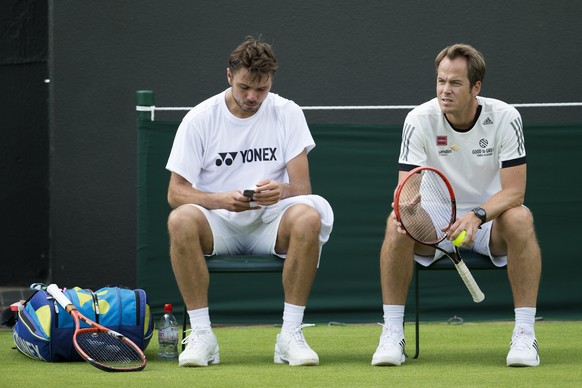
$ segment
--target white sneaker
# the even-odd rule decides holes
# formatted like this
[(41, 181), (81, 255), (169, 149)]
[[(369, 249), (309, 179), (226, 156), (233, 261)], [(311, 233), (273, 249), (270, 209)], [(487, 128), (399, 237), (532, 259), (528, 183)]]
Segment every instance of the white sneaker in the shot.
[(507, 365), (511, 367), (530, 366), (539, 366), (540, 360), (538, 353), (538, 344), (535, 335), (530, 335), (524, 332), (523, 328), (520, 326), (514, 332), (511, 340), (510, 349), (506, 359)]
[(292, 331), (282, 331), (277, 336), (274, 353), (274, 363), (279, 364), (287, 363), (291, 366), (315, 366), (319, 365), (319, 358), (316, 352), (311, 349), (307, 343), (303, 335), (302, 330), (303, 327), (316, 326), (312, 324), (304, 324)]
[(380, 324), (383, 328), (377, 349), (373, 356), (371, 364), (374, 366), (398, 366), (405, 362), (405, 356), (404, 352), (405, 348), (405, 340), (403, 334), (391, 331), (389, 327), (383, 324)]
[(179, 367), (191, 367), (208, 366), (208, 364), (220, 364), (219, 348), (216, 337), (211, 328), (201, 327), (194, 327), (186, 338), (183, 339), (182, 344), (187, 344), (185, 349), (179, 356)]

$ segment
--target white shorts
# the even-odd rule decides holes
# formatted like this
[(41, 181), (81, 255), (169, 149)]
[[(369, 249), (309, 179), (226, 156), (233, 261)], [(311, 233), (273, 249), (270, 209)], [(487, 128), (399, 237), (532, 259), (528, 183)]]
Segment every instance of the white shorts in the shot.
[(209, 210), (198, 205), (192, 204), (203, 212), (207, 219), (213, 234), (214, 247), (211, 255), (240, 255), (244, 254), (253, 255), (273, 254), (285, 258), (287, 254), (275, 253), (275, 247), (279, 225), (284, 212), (291, 206), (302, 203), (315, 208), (321, 216), (321, 229), (319, 238), (320, 256), (322, 247), (328, 240), (333, 226), (334, 216), (330, 204), (323, 198), (316, 195), (302, 195), (281, 200), (277, 204), (253, 210), (237, 213), (224, 210)]
[[(503, 267), (507, 265), (507, 256), (493, 256), (490, 251), (489, 245), (493, 221), (490, 221), (483, 224), (480, 229), (477, 230), (476, 238), (474, 243), (471, 247), (462, 249), (473, 251), (489, 257), (494, 265), (498, 267)], [(434, 257), (426, 256), (414, 255), (415, 261), (424, 266), (428, 266), (439, 259), (445, 254), (440, 251), (435, 249)], [(445, 238), (438, 246), (448, 252), (454, 251), (454, 247), (451, 241)]]

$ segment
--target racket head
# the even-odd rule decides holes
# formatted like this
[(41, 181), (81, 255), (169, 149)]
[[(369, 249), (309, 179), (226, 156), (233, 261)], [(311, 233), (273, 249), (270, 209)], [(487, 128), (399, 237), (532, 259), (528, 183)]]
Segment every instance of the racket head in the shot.
[(435, 246), (447, 237), (447, 231), (456, 219), (456, 200), (452, 186), (444, 174), (435, 168), (423, 166), (412, 169), (398, 185), (394, 199), (394, 209), (396, 217), (407, 234), (417, 242), (427, 245)]
[[(96, 368), (110, 372), (119, 372), (138, 371), (144, 369), (146, 365), (146, 358), (142, 350), (132, 341), (116, 331), (107, 328), (93, 322), (91, 326), (87, 328), (83, 328), (76, 330), (73, 336), (73, 344), (80, 356)], [(75, 309), (72, 314), (77, 315), (77, 319), (85, 320), (81, 319), (82, 314)]]

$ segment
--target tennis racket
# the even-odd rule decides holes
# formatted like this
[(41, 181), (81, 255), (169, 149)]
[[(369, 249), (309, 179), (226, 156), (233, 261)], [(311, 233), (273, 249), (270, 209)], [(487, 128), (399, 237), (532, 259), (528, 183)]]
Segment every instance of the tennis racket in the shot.
[(478, 303), (484, 300), (484, 296), (469, 270), (461, 258), (458, 248), (454, 245), (454, 251), (449, 253), (437, 245), (446, 238), (449, 229), (456, 219), (456, 202), (454, 192), (451, 185), (445, 175), (436, 169), (429, 167), (417, 167), (409, 172), (398, 186), (395, 195), (394, 208), (397, 219), (403, 228), (411, 238), (422, 244), (433, 247), (444, 253), (454, 264), (461, 277), (472, 296), (474, 302)]
[[(73, 345), (80, 356), (92, 365), (102, 370), (110, 372), (127, 371), (138, 371), (144, 369), (146, 365), (146, 359), (144, 354), (140, 348), (133, 342), (121, 334), (96, 323), (84, 316), (58, 287), (57, 285), (51, 284), (46, 289), (65, 310), (73, 317), (75, 325), (75, 331), (73, 337)], [(81, 320), (90, 327), (81, 328)]]

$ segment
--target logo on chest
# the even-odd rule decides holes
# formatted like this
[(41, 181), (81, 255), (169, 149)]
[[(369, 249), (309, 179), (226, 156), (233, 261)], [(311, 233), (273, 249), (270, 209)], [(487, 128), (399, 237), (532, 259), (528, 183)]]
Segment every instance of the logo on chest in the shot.
[(235, 161), (240, 154), (240, 159), (243, 164), (248, 163), (277, 161), (276, 154), (277, 148), (263, 147), (265, 148), (258, 148), (232, 152), (218, 152), (219, 157), (215, 160), (215, 165), (219, 167), (223, 165), (227, 166), (231, 166)]
[(438, 148), (438, 156), (447, 156), (460, 149), (460, 147), (456, 145), (453, 145), (449, 146), (448, 141), (448, 136), (444, 135), (437, 135), (436, 138), (436, 145)]
[(495, 148), (490, 146), (489, 147), (489, 142), (487, 139), (483, 138), (479, 140), (478, 144), (478, 148), (473, 149), (471, 154), (477, 157), (482, 157), (489, 156), (493, 155)]

